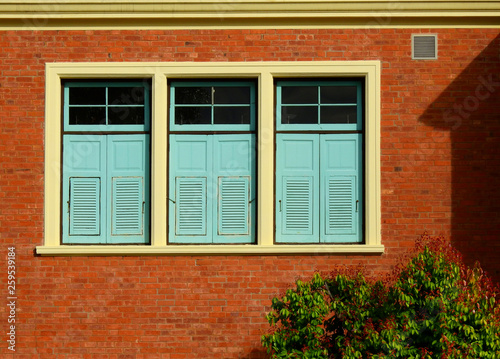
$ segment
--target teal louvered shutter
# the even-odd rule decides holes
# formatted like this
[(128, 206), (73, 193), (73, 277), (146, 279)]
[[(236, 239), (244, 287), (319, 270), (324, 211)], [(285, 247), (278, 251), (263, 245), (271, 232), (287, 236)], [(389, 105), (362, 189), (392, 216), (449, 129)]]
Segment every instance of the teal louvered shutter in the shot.
[(249, 235), (249, 191), (250, 177), (240, 177), (236, 178), (230, 177), (219, 177), (219, 182), (218, 187), (219, 191), (218, 202), (218, 236), (229, 235)]
[(103, 136), (81, 135), (65, 135), (63, 141), (63, 148), (64, 154), (62, 168), (63, 175), (62, 186), (62, 219), (63, 244), (92, 244), (105, 243), (106, 239), (105, 201), (106, 195), (105, 177), (106, 173), (106, 143)]
[(277, 134), (276, 172), (276, 203), (277, 207), (276, 232), (276, 242), (309, 243), (319, 242), (318, 224), (319, 176), (319, 152), (318, 135), (312, 134)]
[(211, 239), (209, 235), (212, 230), (212, 223), (207, 219), (211, 218), (212, 208), (208, 203), (211, 193), (216, 193), (210, 184), (213, 177), (212, 172), (212, 141), (211, 136), (203, 135), (170, 135), (169, 187), (169, 242), (176, 243), (194, 243), (203, 244), (210, 243)]
[(213, 170), (217, 177), (216, 181), (217, 197), (213, 199), (212, 207), (215, 214), (213, 220), (214, 224), (213, 243), (253, 243), (255, 236), (254, 226), (256, 205), (255, 198), (255, 134), (227, 134), (212, 136), (214, 144), (214, 153)]
[(143, 177), (114, 177), (112, 180), (112, 212), (111, 231), (112, 235), (143, 235), (144, 223), (143, 215), (145, 202), (144, 197)]
[(101, 201), (100, 194), (101, 178), (90, 178), (69, 177), (69, 201), (68, 205), (69, 209), (69, 235), (99, 236), (101, 231), (100, 222), (101, 218), (100, 201)]
[(251, 243), (255, 236), (252, 225), (255, 216), (254, 185), (252, 178), (255, 172), (254, 154), (255, 144), (254, 134), (231, 134), (229, 135), (170, 135), (170, 145), (169, 212), (169, 241), (176, 243)]
[(149, 237), (149, 135), (141, 134), (128, 135), (106, 135), (108, 144), (107, 159), (107, 174), (108, 200), (108, 213), (107, 217), (108, 225), (108, 243), (148, 243)]
[(362, 178), (362, 150), (360, 134), (320, 134), (321, 168), (320, 198), (322, 199), (320, 214), (321, 242), (330, 242), (345, 243), (360, 242), (362, 237), (362, 188), (361, 184)]
[(206, 177), (188, 178), (179, 176), (175, 178), (176, 194), (175, 233), (180, 236), (207, 236), (207, 206)]

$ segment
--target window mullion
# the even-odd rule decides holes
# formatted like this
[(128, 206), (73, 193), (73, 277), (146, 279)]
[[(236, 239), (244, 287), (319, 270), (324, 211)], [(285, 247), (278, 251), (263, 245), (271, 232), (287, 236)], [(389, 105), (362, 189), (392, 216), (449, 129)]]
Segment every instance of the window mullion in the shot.
[(108, 112), (109, 114), (108, 103), (108, 96), (109, 86), (106, 86), (105, 89), (105, 111), (106, 125), (107, 127), (109, 123)]
[(318, 89), (317, 94), (318, 98), (317, 111), (317, 124), (320, 125), (321, 125), (321, 87), (319, 84), (317, 87)]

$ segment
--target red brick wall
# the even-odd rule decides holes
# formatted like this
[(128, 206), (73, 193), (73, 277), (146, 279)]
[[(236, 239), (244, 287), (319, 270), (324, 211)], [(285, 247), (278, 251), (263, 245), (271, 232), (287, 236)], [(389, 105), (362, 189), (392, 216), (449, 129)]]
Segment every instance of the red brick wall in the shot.
[[(496, 278), (500, 278), (499, 252), (500, 222), (500, 110), (499, 31), (484, 29), (400, 29), (324, 30), (49, 31), (0, 31), (0, 225), (3, 257), (7, 259), (7, 247), (15, 244), (17, 256), (17, 349), (15, 358), (148, 358), (265, 358), (259, 336), (268, 328), (264, 318), (273, 295), (283, 290), (298, 276), (309, 276), (317, 269), (327, 271), (339, 264), (366, 264), (371, 274), (384, 274), (423, 231), (450, 238), (470, 262), (478, 259)], [(383, 256), (293, 256), (68, 257), (41, 257), (34, 255), (34, 247), (43, 243), (44, 69), (45, 62), (92, 61), (281, 61), (339, 60), (380, 60), (382, 64), (381, 168), (382, 172), (382, 239), (386, 249)], [(440, 58), (436, 61), (411, 61), (411, 33), (438, 33)], [(8, 332), (7, 315), (6, 262), (2, 262), (0, 325), (3, 334)], [(8, 358), (7, 335), (2, 334), (1, 356)]]

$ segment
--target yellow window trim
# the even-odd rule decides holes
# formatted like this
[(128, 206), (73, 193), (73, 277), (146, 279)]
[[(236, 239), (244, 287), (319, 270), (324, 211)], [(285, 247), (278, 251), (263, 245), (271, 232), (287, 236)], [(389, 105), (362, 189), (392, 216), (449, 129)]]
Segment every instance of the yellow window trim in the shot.
[[(380, 180), (380, 77), (381, 65), (379, 61), (338, 61), (330, 62), (191, 63), (46, 63), (45, 147), (44, 245), (36, 248), (37, 253), (43, 255), (124, 255), (241, 254), (360, 253), (383, 253), (384, 249), (381, 243)], [(366, 189), (365, 244), (347, 245), (274, 245), (274, 184), (274, 79), (291, 77), (365, 77), (365, 112), (365, 177)], [(167, 147), (167, 78), (216, 78), (258, 78), (259, 101), (258, 116), (258, 174), (257, 243), (253, 245), (194, 245), (190, 246), (167, 245), (167, 170), (168, 166)], [(60, 216), (61, 186), (61, 79), (96, 79), (100, 78), (149, 78), (152, 82), (152, 125), (151, 136), (152, 142), (151, 165), (151, 245), (121, 245), (99, 246), (61, 245), (61, 220)]]

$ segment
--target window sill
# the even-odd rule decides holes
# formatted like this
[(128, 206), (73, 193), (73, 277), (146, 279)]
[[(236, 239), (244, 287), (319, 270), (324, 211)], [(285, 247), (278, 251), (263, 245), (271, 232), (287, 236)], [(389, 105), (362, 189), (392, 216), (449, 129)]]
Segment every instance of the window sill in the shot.
[(246, 245), (180, 245), (162, 246), (154, 247), (150, 246), (128, 245), (105, 246), (101, 245), (93, 246), (72, 245), (70, 246), (40, 246), (36, 247), (36, 254), (43, 256), (126, 256), (149, 255), (159, 256), (178, 255), (277, 255), (346, 254), (384, 254), (384, 245), (274, 245), (270, 246)]

